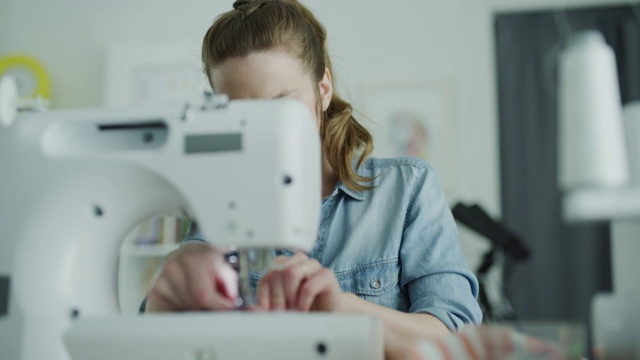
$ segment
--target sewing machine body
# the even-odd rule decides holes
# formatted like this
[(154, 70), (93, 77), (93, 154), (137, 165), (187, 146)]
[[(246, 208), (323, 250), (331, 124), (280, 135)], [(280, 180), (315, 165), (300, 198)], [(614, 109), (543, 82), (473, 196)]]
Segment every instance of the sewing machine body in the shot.
[[(228, 354), (217, 346), (235, 346), (244, 339), (248, 345), (259, 339), (271, 339), (273, 353), (265, 352), (263, 358), (282, 358), (297, 337), (287, 338), (296, 331), (273, 332), (286, 322), (278, 315), (256, 317), (247, 313), (230, 316), (220, 314), (180, 315), (159, 319), (149, 315), (130, 318), (119, 315), (116, 276), (120, 244), (130, 230), (150, 217), (172, 212), (180, 212), (198, 221), (200, 229), (216, 246), (241, 248), (272, 247), (311, 249), (318, 228), (321, 194), (321, 160), (318, 130), (312, 116), (302, 104), (288, 100), (272, 101), (234, 101), (191, 110), (173, 108), (58, 111), (20, 114), (13, 125), (0, 129), (0, 275), (7, 283), (3, 296), (8, 304), (6, 311), (0, 314), (0, 358), (24, 360), (39, 359), (83, 359), (96, 348), (94, 355), (106, 351), (105, 358), (123, 358), (116, 353), (116, 342), (127, 343), (128, 329), (146, 329), (146, 333), (140, 334), (148, 348), (166, 349), (162, 341), (179, 329), (204, 334), (197, 344), (184, 337), (183, 346), (202, 344), (208, 336), (226, 332), (240, 336), (236, 323), (248, 328), (247, 338), (213, 343), (216, 354)], [(327, 321), (339, 327), (318, 327), (324, 317), (297, 314), (288, 316), (289, 324), (302, 327), (308, 321), (308, 331), (296, 330), (308, 336), (308, 342), (317, 342), (341, 328), (350, 329), (348, 317), (343, 321), (327, 316)], [(374, 319), (363, 318), (370, 328), (380, 330), (366, 333), (381, 345), (374, 349), (382, 355), (381, 330)], [(266, 350), (260, 346), (253, 348), (244, 346), (237, 355)], [(351, 339), (362, 338), (362, 333), (352, 333)], [(110, 337), (83, 337), (92, 333)], [(370, 351), (360, 358), (374, 358)], [(226, 355), (216, 355), (215, 359), (227, 359)], [(326, 358), (341, 353), (336, 350)]]

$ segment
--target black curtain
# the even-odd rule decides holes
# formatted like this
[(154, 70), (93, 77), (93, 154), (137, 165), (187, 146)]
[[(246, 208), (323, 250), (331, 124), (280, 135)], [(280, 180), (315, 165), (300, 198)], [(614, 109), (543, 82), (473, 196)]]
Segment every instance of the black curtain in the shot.
[(561, 194), (557, 185), (557, 59), (564, 42), (569, 34), (591, 29), (599, 30), (616, 53), (623, 102), (640, 99), (640, 22), (630, 6), (497, 14), (495, 20), (500, 128), (502, 200), (504, 222), (527, 240), (533, 251), (532, 259), (523, 264), (507, 264), (505, 275), (505, 287), (519, 320), (558, 320), (587, 322), (591, 299), (594, 293), (612, 290), (609, 226), (604, 223), (565, 224), (561, 218)]

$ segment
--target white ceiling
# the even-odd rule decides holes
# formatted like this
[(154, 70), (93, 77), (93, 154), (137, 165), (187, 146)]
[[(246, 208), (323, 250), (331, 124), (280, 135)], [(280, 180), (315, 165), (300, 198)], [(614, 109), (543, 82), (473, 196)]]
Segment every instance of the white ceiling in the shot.
[[(513, 10), (531, 10), (552, 8), (579, 7), (626, 5), (633, 5), (640, 6), (640, 0), (365, 0), (343, 0), (347, 1), (378, 2), (404, 3), (419, 2), (429, 2), (452, 5), (461, 5), (461, 6), (473, 4), (483, 6), (487, 6), (491, 9), (496, 11)], [(109, 1), (113, 3), (144, 2), (155, 2), (162, 3), (181, 2), (185, 4), (192, 3), (208, 3), (222, 1), (231, 4), (234, 0), (0, 0), (0, 3), (33, 2), (31, 3), (57, 1), (61, 3), (84, 2), (98, 2)], [(305, 3), (310, 4), (326, 0), (299, 0)]]
[(508, 9), (530, 9), (553, 8), (566, 8), (600, 6), (631, 5), (640, 6), (640, 0), (457, 0), (457, 1), (469, 3), (470, 2), (483, 3), (488, 5), (495, 10)]

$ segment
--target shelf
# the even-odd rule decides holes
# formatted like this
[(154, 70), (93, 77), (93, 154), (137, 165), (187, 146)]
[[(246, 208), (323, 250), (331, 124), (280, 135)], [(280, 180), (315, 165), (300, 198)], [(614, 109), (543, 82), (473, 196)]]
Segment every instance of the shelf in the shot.
[(640, 186), (636, 186), (631, 188), (609, 189), (592, 189), (578, 190), (565, 194), (563, 202), (563, 215), (565, 220), (572, 221), (600, 221), (623, 220), (631, 220), (636, 219), (640, 221)]
[(151, 245), (137, 245), (129, 244), (122, 248), (121, 256), (138, 257), (163, 257), (167, 255), (178, 248), (180, 244), (173, 244)]

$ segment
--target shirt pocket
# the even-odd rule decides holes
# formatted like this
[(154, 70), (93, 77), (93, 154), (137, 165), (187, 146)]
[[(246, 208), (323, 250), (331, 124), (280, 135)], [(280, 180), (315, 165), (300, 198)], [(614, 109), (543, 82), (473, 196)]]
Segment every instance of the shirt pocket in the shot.
[(353, 293), (364, 299), (384, 306), (393, 308), (397, 307), (397, 301), (399, 289), (398, 284), (399, 280), (400, 266), (398, 259), (385, 259), (343, 271), (336, 272), (336, 277), (342, 290), (345, 292)]

